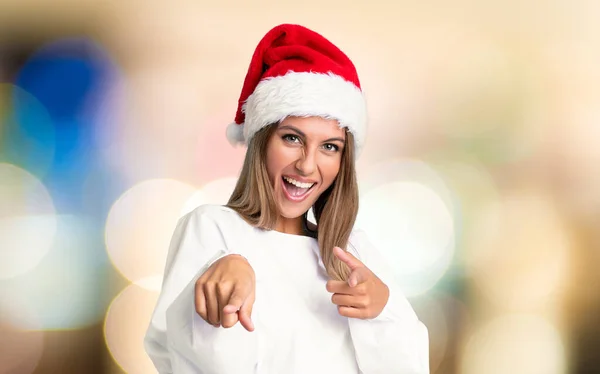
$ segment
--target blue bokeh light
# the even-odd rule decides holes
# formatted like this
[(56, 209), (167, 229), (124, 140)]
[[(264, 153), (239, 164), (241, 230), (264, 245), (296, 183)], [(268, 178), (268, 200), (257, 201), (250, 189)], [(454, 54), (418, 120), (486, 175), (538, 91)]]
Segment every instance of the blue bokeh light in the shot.
[(90, 173), (96, 173), (106, 167), (101, 162), (94, 138), (97, 130), (100, 104), (108, 93), (107, 89), (118, 75), (116, 66), (105, 51), (92, 40), (83, 38), (60, 39), (47, 44), (32, 54), (17, 75), (14, 84), (36, 98), (46, 111), (54, 129), (53, 139), (42, 130), (42, 123), (34, 117), (29, 105), (19, 105), (19, 100), (14, 100), (14, 116), (28, 121), (18, 121), (20, 132), (26, 132), (25, 138), (31, 143), (48, 146), (52, 143), (53, 152), (51, 156), (29, 151), (23, 142), (11, 142), (11, 154), (30, 160), (24, 166), (29, 170), (34, 170), (42, 164), (48, 163), (48, 172), (40, 176), (52, 195), (59, 213), (74, 214), (82, 212), (86, 207), (83, 190), (86, 181)]

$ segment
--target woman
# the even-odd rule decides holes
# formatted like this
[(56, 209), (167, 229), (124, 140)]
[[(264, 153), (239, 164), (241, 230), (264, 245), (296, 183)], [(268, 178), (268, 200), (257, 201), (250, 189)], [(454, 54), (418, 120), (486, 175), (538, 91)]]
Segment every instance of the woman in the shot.
[[(175, 231), (169, 251), (162, 290), (145, 339), (146, 349), (160, 373), (364, 373), (428, 373), (428, 333), (398, 288), (384, 262), (363, 233), (353, 228), (358, 208), (358, 193), (355, 170), (355, 159), (363, 145), (366, 132), (366, 109), (355, 67), (345, 54), (319, 34), (298, 25), (280, 25), (269, 31), (257, 46), (241, 94), (235, 122), (229, 126), (227, 134), (230, 141), (248, 144), (248, 148), (240, 177), (227, 206), (202, 206), (181, 218)], [(312, 224), (306, 216), (312, 207), (316, 224)]]

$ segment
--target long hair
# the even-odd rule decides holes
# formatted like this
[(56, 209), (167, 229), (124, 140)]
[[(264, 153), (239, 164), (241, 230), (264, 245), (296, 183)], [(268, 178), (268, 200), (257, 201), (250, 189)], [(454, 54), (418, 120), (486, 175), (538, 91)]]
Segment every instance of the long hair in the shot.
[[(358, 210), (358, 188), (354, 161), (355, 155), (354, 138), (351, 132), (346, 131), (346, 139), (338, 174), (331, 186), (320, 195), (312, 207), (317, 227), (316, 231), (308, 230), (308, 211), (302, 217), (303, 225), (312, 235), (316, 236), (320, 250), (320, 255), (326, 270), (330, 278), (336, 280), (346, 280), (350, 272), (347, 266), (334, 256), (332, 249), (336, 246), (346, 249)], [(263, 128), (255, 134), (249, 143), (241, 173), (227, 206), (234, 210), (251, 225), (264, 229), (270, 230), (275, 227), (279, 214), (274, 197), (274, 190), (267, 173), (266, 162), (267, 145), (278, 124), (273, 124)]]

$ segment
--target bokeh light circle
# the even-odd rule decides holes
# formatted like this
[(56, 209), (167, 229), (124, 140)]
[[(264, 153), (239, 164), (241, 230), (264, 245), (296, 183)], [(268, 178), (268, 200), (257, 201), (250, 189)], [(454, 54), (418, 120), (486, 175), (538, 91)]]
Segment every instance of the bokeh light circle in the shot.
[(148, 290), (135, 284), (130, 284), (116, 297), (108, 308), (104, 324), (105, 341), (109, 351), (115, 362), (128, 374), (145, 374), (157, 372), (150, 359), (144, 350), (143, 340), (153, 311), (158, 298), (158, 292)]
[(455, 248), (454, 217), (458, 215), (454, 206), (454, 197), (439, 174), (424, 161), (410, 159), (387, 160), (372, 166), (367, 174), (360, 178), (361, 200), (356, 226), (365, 230), (373, 243), (389, 262), (398, 282), (408, 296), (415, 296), (426, 292), (436, 284), (448, 269), (452, 262)]
[(155, 292), (159, 293), (161, 291), (163, 280), (163, 276), (161, 275), (154, 275), (156, 276), (152, 276), (136, 280), (134, 284), (149, 291)]
[(52, 247), (57, 229), (57, 220), (56, 213), (52, 198), (46, 188), (38, 179), (28, 172), (16, 166), (0, 162), (0, 279), (11, 278), (25, 273), (37, 266)]
[(453, 193), (440, 173), (428, 163), (424, 161), (416, 159), (402, 158), (404, 159), (391, 159), (371, 165), (365, 173), (359, 175), (359, 181), (361, 197), (367, 194), (373, 189), (387, 183), (401, 181), (418, 182), (432, 189), (435, 193), (447, 206), (447, 208), (455, 214), (457, 214), (455, 206), (455, 198)]
[(196, 192), (195, 188), (185, 183), (169, 179), (154, 179), (144, 181), (132, 187), (117, 199), (111, 208), (106, 221), (105, 234), (106, 245), (109, 256), (115, 267), (129, 280), (133, 282), (139, 279), (162, 274), (171, 238), (185, 202)]
[(12, 84), (0, 83), (0, 159), (28, 170), (32, 174), (39, 178), (45, 176), (52, 167), (56, 151), (56, 131), (55, 124), (46, 107), (34, 95), (20, 87)]
[(421, 294), (432, 288), (448, 269), (454, 253), (454, 237), (452, 216), (443, 201), (428, 187), (419, 183), (405, 181), (388, 183), (372, 190), (362, 198), (357, 226), (364, 229), (373, 243), (382, 253), (388, 261), (404, 292), (409, 296)]
[(544, 307), (547, 302), (559, 298), (568, 276), (569, 252), (573, 242), (555, 204), (542, 190), (533, 190), (528, 192), (523, 191), (506, 194), (500, 200), (486, 204), (476, 218), (476, 222), (467, 240), (465, 262), (466, 268), (486, 297), (505, 310), (530, 310)]
[(505, 315), (493, 320), (477, 330), (470, 338), (465, 348), (462, 363), (462, 374), (507, 374), (561, 374), (566, 372), (566, 361), (565, 348), (560, 334), (554, 326), (546, 320), (538, 316), (532, 315)]
[(181, 215), (184, 215), (201, 205), (208, 204), (225, 205), (228, 201), (235, 187), (237, 180), (235, 177), (229, 177), (215, 180), (208, 183), (199, 190), (194, 193), (192, 197), (185, 202)]
[(500, 193), (497, 184), (487, 167), (471, 154), (464, 152), (453, 152), (452, 154), (442, 153), (430, 156), (427, 160), (429, 165), (439, 174), (451, 192), (451, 200), (454, 211), (454, 224), (456, 236), (455, 246), (457, 250), (455, 257), (455, 263), (462, 267), (464, 263), (464, 255), (465, 238), (478, 224), (478, 216), (483, 207), (493, 202), (498, 201)]
[(85, 215), (57, 215), (58, 227), (51, 250), (37, 267), (25, 275), (5, 280), (0, 286), (0, 305), (17, 305), (22, 325), (27, 322), (23, 317), (28, 314), (22, 310), (35, 315), (37, 319), (21, 327), (30, 329), (38, 327), (45, 330), (64, 330), (79, 329), (92, 326), (102, 319), (110, 299), (105, 289), (106, 280), (103, 276), (110, 265), (106, 256), (100, 230), (96, 221)]

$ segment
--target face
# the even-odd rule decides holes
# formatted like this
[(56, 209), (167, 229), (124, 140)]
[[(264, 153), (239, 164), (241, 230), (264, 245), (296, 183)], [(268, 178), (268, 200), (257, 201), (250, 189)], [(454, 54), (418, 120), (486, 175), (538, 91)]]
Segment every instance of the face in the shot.
[(269, 140), (267, 147), (266, 166), (269, 177), (275, 192), (275, 199), (281, 216), (289, 219), (298, 218), (308, 211), (322, 193), (329, 188), (335, 179), (340, 168), (342, 156), (346, 135), (344, 130), (340, 128), (336, 120), (326, 119), (319, 117), (288, 117), (280, 123)]

